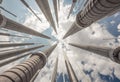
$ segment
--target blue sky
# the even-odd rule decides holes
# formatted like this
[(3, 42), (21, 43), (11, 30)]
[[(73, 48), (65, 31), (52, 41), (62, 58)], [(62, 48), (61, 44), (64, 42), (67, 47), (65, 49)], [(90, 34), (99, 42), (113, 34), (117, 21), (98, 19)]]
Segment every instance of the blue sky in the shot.
[[(71, 36), (64, 40), (61, 39), (62, 37), (67, 31), (75, 20), (75, 15), (77, 14), (81, 7), (80, 5), (86, 1), (82, 0), (79, 2), (81, 3), (77, 3), (73, 12), (69, 19), (67, 19), (67, 16), (69, 12), (69, 10), (71, 6), (72, 0), (60, 0), (60, 4), (59, 17), (59, 28), (57, 28), (57, 30), (59, 34), (57, 36), (49, 24), (41, 11), (34, 0), (25, 0), (30, 6), (37, 14), (42, 20), (42, 22), (39, 21), (19, 0), (3, 0), (3, 2), (1, 6), (15, 14), (18, 17), (14, 17), (7, 13), (1, 10), (1, 13), (5, 16), (26, 26), (37, 31), (52, 37), (52, 40), (49, 40), (25, 34), (12, 31), (8, 31), (8, 33), (22, 35), (31, 37), (32, 39), (19, 38), (9, 37), (4, 37), (0, 36), (1, 40), (9, 40), (12, 42), (10, 43), (18, 42), (22, 43), (23, 42), (35, 42), (39, 43), (39, 42), (48, 46), (44, 48), (36, 50), (37, 51), (45, 49), (51, 45), (54, 42), (58, 40), (60, 42), (57, 47), (50, 56), (46, 65), (40, 72), (38, 76), (35, 81), (36, 82), (41, 82), (45, 81), (46, 82), (50, 82), (52, 73), (53, 72), (55, 60), (58, 55), (59, 59), (57, 74), (57, 82), (69, 82), (68, 75), (65, 65), (64, 61), (63, 54), (67, 54), (67, 55), (69, 59), (80, 82), (119, 82), (120, 80), (120, 72), (119, 74), (120, 69), (120, 65), (114, 62), (107, 58), (102, 57), (97, 54), (96, 54), (86, 51), (69, 46), (67, 43), (71, 42), (72, 43), (85, 44), (85, 45), (89, 44), (103, 46), (115, 47), (119, 46), (119, 41), (120, 43), (119, 37), (120, 33), (119, 28), (120, 30), (120, 12), (116, 13), (110, 17), (106, 17), (94, 23), (87, 28)], [(0, 68), (0, 73), (22, 62), (22, 60), (24, 60), (27, 58), (24, 58), (7, 65)], [(54, 8), (53, 10), (52, 0), (49, 0), (49, 2), (53, 16), (53, 17), (55, 21)], [(113, 38), (116, 37), (116, 39), (104, 40), (105, 39)], [(62, 44), (65, 44), (65, 48), (64, 49)], [(27, 47), (29, 46), (24, 46)]]

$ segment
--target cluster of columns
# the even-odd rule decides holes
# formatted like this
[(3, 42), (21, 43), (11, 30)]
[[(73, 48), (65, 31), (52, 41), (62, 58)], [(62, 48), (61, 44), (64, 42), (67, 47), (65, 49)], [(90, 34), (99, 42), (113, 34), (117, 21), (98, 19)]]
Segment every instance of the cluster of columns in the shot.
[(53, 46), (48, 49), (43, 51), (44, 52), (31, 53), (32, 55), (28, 58), (30, 59), (28, 59), (23, 63), (16, 66), (6, 71), (1, 75), (0, 76), (0, 82), (33, 82), (30, 80), (33, 80), (37, 77), (38, 73), (40, 70), (41, 69), (43, 68), (47, 61), (47, 59), (52, 52), (55, 48), (57, 45), (58, 44), (54, 44)]
[(39, 7), (45, 16), (47, 20), (53, 28), (56, 33), (57, 33), (56, 26), (53, 18), (52, 15), (48, 1), (49, 0), (35, 0), (37, 3)]
[(76, 19), (76, 20), (68, 31), (64, 36), (63, 39), (67, 38), (68, 36), (72, 35), (77, 32), (87, 27), (93, 23), (107, 16), (109, 16), (117, 12), (120, 8), (120, 0), (112, 1), (114, 0), (89, 0), (86, 4), (84, 9), (77, 14)]

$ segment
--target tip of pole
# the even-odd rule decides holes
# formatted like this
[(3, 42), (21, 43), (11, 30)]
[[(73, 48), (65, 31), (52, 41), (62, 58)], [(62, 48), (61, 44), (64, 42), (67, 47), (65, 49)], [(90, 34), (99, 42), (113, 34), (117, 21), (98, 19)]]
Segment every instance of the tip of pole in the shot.
[(68, 36), (64, 36), (63, 39), (66, 39), (67, 37)]

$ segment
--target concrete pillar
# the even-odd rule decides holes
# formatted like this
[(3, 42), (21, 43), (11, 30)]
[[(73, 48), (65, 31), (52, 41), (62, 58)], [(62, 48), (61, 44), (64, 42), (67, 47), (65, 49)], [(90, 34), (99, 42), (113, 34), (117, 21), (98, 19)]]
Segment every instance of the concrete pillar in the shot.
[(3, 17), (0, 13), (0, 25), (3, 29), (4, 28), (16, 31), (28, 34), (40, 37), (48, 39), (49, 39), (51, 38), (47, 36), (40, 33), (25, 26), (16, 22), (9, 19), (4, 16)]
[(58, 56), (56, 59), (55, 65), (52, 76), (51, 82), (56, 82), (57, 71), (58, 65)]
[(32, 55), (29, 53), (27, 54), (26, 54), (18, 56), (11, 58), (10, 58), (5, 61), (1, 61), (0, 63), (0, 67), (1, 67), (8, 64), (17, 60), (26, 56)]
[(41, 10), (45, 16), (47, 20), (53, 28), (56, 33), (57, 33), (56, 26), (53, 18), (52, 15), (48, 1), (49, 0), (35, 0)]
[(16, 50), (3, 53), (0, 53), (0, 60), (2, 60), (15, 56), (17, 56), (17, 54), (21, 54), (32, 50), (34, 50), (45, 46), (43, 45), (39, 45), (41, 46), (37, 46), (29, 48), (20, 49)]
[(27, 3), (25, 0), (21, 0), (22, 3), (33, 13), (40, 22), (41, 22), (41, 20), (37, 15)]
[(5, 43), (7, 44), (0, 44), (0, 48), (12, 47), (21, 46), (30, 45), (34, 45), (36, 43), (9, 43), (11, 44)]
[(25, 38), (29, 38), (31, 37), (21, 36), (12, 34), (6, 33), (4, 33), (0, 32), (0, 35), (7, 36), (18, 37)]
[(28, 59), (28, 60), (23, 63), (16, 66), (8, 70), (1, 75), (0, 76), (0, 82), (29, 82), (34, 75), (37, 71), (38, 70), (42, 68), (45, 64), (46, 62), (46, 58), (44, 54), (42, 53), (38, 53), (33, 55)]
[(120, 64), (120, 56), (119, 51), (120, 53), (120, 47), (114, 48), (104, 47), (94, 46), (88, 45), (90, 46), (81, 45), (77, 44), (69, 43), (69, 45), (79, 48), (81, 48), (81, 49), (95, 53), (105, 57), (109, 58), (115, 62)]
[[(72, 33), (71, 30), (68, 31), (64, 37), (65, 37), (65, 38), (75, 33), (76, 33), (81, 30), (87, 27), (93, 23), (107, 16), (109, 16), (119, 11), (120, 9), (120, 0), (89, 0), (86, 4), (85, 8), (77, 14), (76, 19), (76, 21), (75, 21), (70, 29), (73, 29), (78, 27), (79, 30), (77, 31), (72, 30), (74, 31)], [(71, 34), (70, 33), (71, 31)]]
[(67, 18), (69, 19), (70, 14), (72, 13), (74, 8), (77, 1), (78, 0), (72, 0), (72, 5), (69, 13)]
[[(47, 59), (47, 56), (48, 54), (47, 55), (41, 52), (37, 52), (39, 53), (33, 53), (31, 57), (26, 61), (25, 62), (14, 67), (8, 70), (1, 75), (0, 76), (0, 82), (32, 82), (30, 81), (39, 70), (43, 68), (46, 63)], [(48, 53), (47, 52), (52, 52), (56, 46), (55, 45), (57, 44), (53, 45), (55, 47), (50, 47), (50, 48), (44, 51), (44, 52)]]
[(70, 81), (71, 82), (79, 82), (75, 73), (72, 66), (69, 61), (67, 56), (65, 55), (64, 54), (65, 63), (67, 70)]
[(56, 18), (57, 26), (58, 24), (58, 0), (53, 0), (54, 9)]
[(58, 10), (60, 10), (60, 0), (58, 0)]

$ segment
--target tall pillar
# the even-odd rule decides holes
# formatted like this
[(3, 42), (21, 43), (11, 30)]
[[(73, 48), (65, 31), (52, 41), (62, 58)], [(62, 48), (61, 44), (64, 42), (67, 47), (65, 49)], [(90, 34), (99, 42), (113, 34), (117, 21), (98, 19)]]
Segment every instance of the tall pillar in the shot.
[(47, 36), (40, 33), (25, 26), (16, 22), (9, 19), (4, 16), (3, 17), (0, 13), (0, 25), (3, 29), (4, 28), (16, 31), (28, 34), (40, 37), (48, 39), (49, 39), (51, 38)]
[[(0, 82), (30, 82), (30, 81), (34, 76), (35, 74), (36, 76), (37, 71), (43, 68), (46, 63), (47, 59), (47, 55), (41, 52), (37, 52), (39, 53), (33, 53), (31, 57), (26, 61), (25, 62), (14, 67), (8, 70), (1, 75), (0, 76)], [(51, 51), (46, 51), (46, 53), (49, 52), (53, 53), (51, 52), (53, 51), (56, 46), (54, 44), (53, 46), (55, 47), (48, 48), (50, 49), (47, 49)], [(52, 49), (50, 48), (54, 48)]]
[(21, 46), (30, 45), (34, 45), (36, 43), (8, 43), (10, 44), (6, 43), (7, 44), (3, 43), (5, 44), (0, 44), (0, 48), (12, 47)]
[(67, 18), (69, 19), (70, 14), (72, 13), (74, 8), (77, 1), (78, 0), (72, 0), (72, 5), (69, 13)]
[(60, 10), (60, 0), (58, 0), (58, 10)]
[(49, 0), (35, 0), (41, 10), (45, 16), (47, 20), (53, 28), (56, 33), (57, 33), (56, 26), (53, 18), (52, 15), (48, 1)]
[(51, 82), (56, 82), (57, 71), (58, 65), (58, 56), (56, 59), (55, 65), (52, 76)]
[(17, 56), (17, 54), (20, 54), (30, 51), (41, 48), (42, 47), (44, 47), (44, 45), (39, 45), (41, 46), (37, 46), (29, 48), (20, 49), (12, 51), (5, 52), (0, 54), (0, 60), (2, 60), (15, 56)]
[(4, 66), (8, 64), (17, 60), (21, 58), (23, 58), (32, 54), (28, 53), (26, 54), (25, 54), (11, 58), (6, 59), (8, 60), (2, 61), (0, 63), (0, 67)]
[(57, 26), (58, 24), (58, 0), (53, 0), (54, 9), (56, 18)]
[(31, 38), (29, 37), (17, 35), (6, 33), (4, 33), (0, 32), (0, 35), (7, 36), (17, 37), (26, 38)]
[(25, 0), (21, 0), (22, 3), (33, 13), (40, 22), (41, 22), (41, 20), (37, 15), (27, 3)]
[(71, 82), (79, 82), (75, 73), (72, 66), (69, 61), (67, 56), (64, 54), (65, 62), (65, 63), (67, 70), (70, 81)]
[(77, 44), (69, 43), (69, 45), (79, 48), (81, 48), (81, 49), (95, 53), (105, 57), (109, 58), (115, 62), (120, 64), (120, 56), (119, 51), (120, 53), (120, 47), (114, 48), (116, 49), (113, 48), (105, 47), (91, 46), (92, 45), (86, 46)]
[[(65, 38), (83, 29), (87, 27), (93, 23), (107, 16), (109, 16), (115, 13), (120, 10), (120, 0), (89, 0), (86, 5), (84, 9), (77, 14), (76, 19), (76, 20), (73, 24), (69, 31), (65, 34), (64, 38)], [(75, 28), (76, 29), (77, 27), (78, 31), (74, 31), (74, 30), (71, 32), (72, 31), (70, 30)]]

